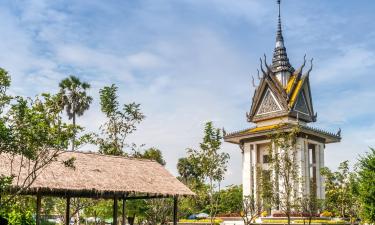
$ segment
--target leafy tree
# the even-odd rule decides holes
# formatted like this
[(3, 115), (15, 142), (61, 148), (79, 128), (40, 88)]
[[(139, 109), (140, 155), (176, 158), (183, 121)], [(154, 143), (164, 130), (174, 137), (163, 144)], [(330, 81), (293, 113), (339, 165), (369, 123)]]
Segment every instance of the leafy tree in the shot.
[[(20, 159), (20, 163), (14, 164), (19, 160), (12, 160), (11, 171), (12, 176), (1, 179), (19, 187), (18, 191), (12, 194), (7, 196), (7, 200), (3, 200), (1, 204), (9, 203), (13, 199), (20, 193), (30, 187), (37, 177), (39, 171), (57, 159), (57, 157), (62, 151), (67, 149), (69, 141), (74, 136), (74, 128), (70, 125), (64, 123), (60, 115), (60, 108), (56, 102), (56, 97), (48, 94), (44, 94), (33, 100), (20, 97), (14, 97), (15, 101), (9, 105), (9, 109), (5, 115), (2, 115), (0, 122), (1, 131), (1, 148), (0, 153), (8, 153), (14, 158)], [(17, 175), (22, 171), (27, 171), (27, 175), (25, 179), (21, 179)], [(0, 193), (4, 193), (5, 188)]]
[[(59, 94), (58, 94), (61, 99), (60, 103), (62, 108), (66, 111), (69, 120), (72, 120), (73, 127), (76, 128), (76, 117), (83, 116), (84, 112), (88, 110), (92, 101), (92, 97), (87, 95), (87, 91), (91, 86), (87, 83), (82, 81), (77, 77), (72, 75), (67, 78), (63, 79), (59, 84), (60, 90)], [(79, 215), (80, 209), (86, 204), (82, 203), (81, 205), (79, 198), (73, 198), (73, 206), (77, 206), (75, 211), (74, 211), (73, 215), (76, 215), (76, 223), (79, 224)], [(76, 146), (76, 139), (77, 131), (75, 130), (71, 145), (72, 147), (72, 151), (74, 151)]]
[(261, 215), (262, 210), (262, 206), (259, 201), (256, 200), (253, 194), (249, 196), (244, 196), (242, 204), (242, 211), (241, 216), (244, 222), (244, 225), (250, 225), (255, 224), (255, 219)]
[(190, 157), (184, 157), (179, 159), (177, 164), (177, 168), (180, 178), (186, 185), (193, 184), (201, 183), (202, 173), (201, 168), (196, 166), (194, 160)]
[[(274, 198), (274, 205), (278, 208), (283, 212), (284, 212), (288, 220), (288, 225), (290, 225), (290, 221), (291, 215), (293, 209), (298, 208), (299, 198), (299, 193), (296, 192), (296, 190), (299, 185), (301, 177), (300, 177), (298, 172), (299, 170), (298, 161), (296, 155), (297, 151), (296, 146), (297, 137), (299, 133), (299, 126), (294, 126), (291, 131), (280, 131), (270, 135), (270, 141), (269, 151), (271, 160), (270, 164), (276, 175), (272, 176), (274, 186), (273, 190), (276, 195)], [(281, 189), (278, 188), (281, 183)]]
[(368, 224), (375, 223), (375, 149), (370, 147), (370, 152), (360, 158), (358, 166), (359, 172), (358, 170), (359, 182), (359, 199), (361, 203), (362, 209), (363, 218)]
[(242, 185), (231, 185), (223, 189), (219, 191), (221, 192), (217, 192), (214, 194), (219, 196), (216, 198), (220, 198), (220, 201), (218, 207), (218, 214), (229, 214), (234, 213), (239, 214), (241, 211), (243, 200), (243, 198)]
[(271, 171), (269, 170), (264, 170), (257, 166), (256, 168), (257, 176), (259, 179), (259, 185), (257, 185), (257, 193), (259, 193), (259, 196), (262, 203), (262, 209), (270, 213), (274, 200), (274, 195), (273, 191), (274, 189), (272, 180), (271, 175)]
[[(299, 206), (300, 206), (301, 215), (303, 219), (305, 225), (305, 220), (306, 216), (308, 220), (308, 224), (310, 225), (312, 221), (312, 218), (315, 217), (318, 212), (322, 207), (322, 200), (318, 199), (317, 197), (317, 193), (314, 191), (310, 191), (309, 193), (305, 194), (302, 195), (301, 201)], [(310, 186), (310, 190), (316, 190), (316, 183), (311, 181)]]
[(344, 160), (339, 166), (337, 171), (333, 172), (327, 168), (322, 168), (321, 173), (325, 178), (326, 193), (325, 206), (326, 209), (343, 218), (348, 217), (353, 217), (357, 216), (358, 201), (356, 195), (357, 186), (356, 184), (357, 180), (354, 173), (350, 172), (349, 167), (349, 162)]
[(154, 225), (158, 224), (163, 225), (167, 225), (168, 223), (172, 218), (173, 207), (172, 200), (170, 199), (150, 199), (152, 200), (147, 200), (147, 211), (145, 211), (145, 224), (148, 225)]
[(165, 164), (166, 166), (166, 162), (163, 157), (162, 152), (158, 149), (153, 147), (148, 149), (147, 149), (142, 153), (138, 151), (136, 151), (133, 155), (134, 157), (139, 158), (154, 160), (160, 164), (164, 166)]
[[(61, 98), (60, 102), (61, 106), (66, 112), (70, 121), (71, 119), (72, 121), (74, 129), (76, 126), (76, 117), (82, 116), (86, 110), (88, 110), (92, 101), (92, 97), (87, 95), (87, 91), (91, 86), (85, 82), (81, 82), (79, 78), (74, 76), (70, 76), (59, 83), (60, 90), (59, 95)], [(72, 151), (75, 151), (75, 147), (76, 131), (75, 133), (72, 140)]]
[(4, 113), (3, 112), (3, 107), (9, 102), (10, 98), (11, 97), (6, 94), (7, 90), (10, 86), (11, 82), (11, 79), (7, 71), (2, 68), (0, 68), (0, 114)]
[(229, 154), (222, 152), (220, 152), (222, 140), (221, 130), (213, 127), (212, 122), (207, 122), (205, 125), (203, 141), (200, 145), (200, 149), (188, 149), (189, 158), (193, 164), (196, 168), (201, 168), (201, 175), (203, 176), (200, 178), (208, 184), (209, 198), (209, 205), (210, 209), (209, 212), (211, 219), (211, 224), (215, 223), (214, 222), (214, 216), (216, 215), (219, 198), (215, 197), (215, 192), (216, 188), (220, 188), (220, 184), (224, 177), (225, 173), (227, 169), (227, 163), (229, 158)]
[(100, 99), (101, 111), (107, 116), (107, 120), (104, 124), (100, 126), (101, 134), (96, 136), (95, 143), (99, 146), (99, 150), (101, 153), (113, 155), (124, 155), (124, 148), (127, 147), (125, 140), (128, 135), (132, 133), (136, 130), (136, 126), (145, 118), (144, 114), (140, 110), (140, 104), (132, 103), (128, 104), (124, 104), (121, 109), (118, 101), (118, 97), (117, 92), (118, 88), (113, 83), (111, 86), (107, 86), (100, 90)]

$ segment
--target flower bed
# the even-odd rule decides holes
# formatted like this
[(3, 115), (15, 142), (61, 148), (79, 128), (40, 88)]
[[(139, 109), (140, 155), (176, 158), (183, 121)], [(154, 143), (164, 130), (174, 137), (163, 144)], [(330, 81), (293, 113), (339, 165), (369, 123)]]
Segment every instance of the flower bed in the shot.
[[(180, 218), (179, 223), (194, 224), (210, 224), (211, 222), (211, 220), (209, 219), (181, 219)], [(224, 221), (221, 219), (215, 218), (214, 220), (214, 224), (217, 225), (218, 225)]]

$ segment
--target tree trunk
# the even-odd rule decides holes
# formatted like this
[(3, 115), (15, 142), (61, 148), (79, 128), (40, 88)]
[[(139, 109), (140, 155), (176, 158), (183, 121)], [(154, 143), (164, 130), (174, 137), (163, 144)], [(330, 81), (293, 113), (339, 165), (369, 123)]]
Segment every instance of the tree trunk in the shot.
[(73, 124), (74, 132), (72, 142), (72, 151), (76, 150), (75, 149), (76, 132), (76, 115), (74, 111), (73, 112)]

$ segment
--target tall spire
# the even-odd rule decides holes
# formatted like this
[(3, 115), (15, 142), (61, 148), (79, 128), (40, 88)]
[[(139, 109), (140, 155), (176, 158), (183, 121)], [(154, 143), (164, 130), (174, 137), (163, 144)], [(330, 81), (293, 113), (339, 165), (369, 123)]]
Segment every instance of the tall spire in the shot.
[(281, 18), (281, 8), (280, 3), (281, 5), (281, 0), (277, 0), (278, 6), (278, 25), (277, 30), (276, 43), (276, 47), (284, 47), (284, 40), (282, 35)]
[(284, 43), (284, 39), (282, 34), (281, 15), (281, 0), (277, 0), (278, 8), (278, 23), (276, 37), (276, 45), (274, 51), (272, 62), (272, 71), (273, 73), (286, 72), (293, 73), (294, 69), (291, 65), (287, 56), (286, 49)]

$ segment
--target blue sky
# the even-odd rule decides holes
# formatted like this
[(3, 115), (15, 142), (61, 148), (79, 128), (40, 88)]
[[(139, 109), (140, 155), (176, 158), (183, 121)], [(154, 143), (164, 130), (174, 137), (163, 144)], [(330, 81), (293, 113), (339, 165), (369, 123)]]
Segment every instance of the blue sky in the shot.
[[(41, 92), (55, 92), (59, 81), (71, 73), (92, 84), (90, 94), (97, 98), (86, 117), (78, 120), (88, 130), (95, 131), (104, 118), (99, 109), (97, 99), (99, 88), (114, 83), (118, 84), (122, 103), (134, 101), (142, 104), (142, 108), (147, 117), (138, 130), (129, 140), (150, 147), (155, 146), (162, 150), (166, 158), (168, 169), (173, 172), (178, 158), (184, 156), (186, 147), (197, 147), (202, 135), (203, 123), (213, 120), (217, 127), (225, 127), (228, 132), (249, 127), (244, 114), (250, 109), (253, 90), (251, 79), (259, 65), (259, 59), (265, 52), (270, 59), (274, 47), (277, 13), (276, 0), (189, 0), (95, 1), (4, 0), (0, 2), (0, 65), (11, 73), (13, 80), (12, 93), (33, 96)], [(355, 1), (345, 0), (328, 1), (324, 0), (284, 0), (282, 4), (282, 17), (285, 42), (290, 60), (296, 69), (303, 61), (303, 56), (314, 57), (314, 68), (311, 77), (314, 106), (318, 114), (318, 122), (313, 125), (334, 132), (342, 128), (343, 142), (326, 146), (326, 165), (335, 168), (343, 160), (354, 160), (371, 146), (375, 146), (375, 73), (375, 27), (374, 18), (375, 2), (368, 0)], [(237, 145), (223, 144), (224, 150), (230, 153), (231, 158), (225, 184), (241, 183), (241, 155)]]

